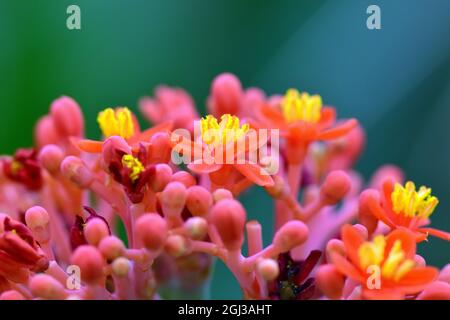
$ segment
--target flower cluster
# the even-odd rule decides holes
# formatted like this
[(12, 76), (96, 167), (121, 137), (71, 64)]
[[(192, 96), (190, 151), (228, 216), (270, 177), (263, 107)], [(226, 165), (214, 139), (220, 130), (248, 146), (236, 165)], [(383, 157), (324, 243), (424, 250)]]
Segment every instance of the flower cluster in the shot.
[[(254, 88), (245, 89), (233, 74), (222, 74), (214, 79), (207, 102), (208, 115), (200, 119), (192, 98), (181, 88), (157, 87), (154, 97), (145, 97), (139, 101), (141, 112), (153, 125), (142, 131), (135, 115), (126, 107), (107, 108), (98, 114), (97, 121), (103, 138), (96, 140), (85, 138), (83, 114), (78, 104), (69, 97), (60, 97), (51, 104), (49, 113), (39, 120), (35, 129), (35, 146), (0, 158), (0, 299), (164, 299), (200, 296), (207, 284), (215, 258), (222, 260), (236, 278), (245, 299), (450, 299), (450, 264), (441, 270), (427, 265), (425, 259), (416, 253), (416, 245), (433, 235), (450, 241), (450, 234), (427, 226), (439, 200), (424, 186), (417, 189), (412, 181), (404, 182), (401, 169), (390, 165), (382, 166), (367, 183), (352, 167), (363, 149), (366, 135), (356, 119), (337, 120), (335, 108), (323, 104), (322, 97), (290, 89), (283, 95), (266, 96), (262, 90)], [(262, 188), (273, 201), (273, 238), (267, 246), (263, 245), (261, 224), (255, 220), (248, 220), (246, 210), (238, 198), (251, 187)], [(259, 215), (268, 215), (271, 210), (259, 207)], [(182, 165), (173, 160), (178, 157), (190, 160)], [(208, 161), (194, 154), (208, 155)], [(271, 132), (263, 136), (254, 132)], [(277, 132), (276, 141), (270, 138)]]

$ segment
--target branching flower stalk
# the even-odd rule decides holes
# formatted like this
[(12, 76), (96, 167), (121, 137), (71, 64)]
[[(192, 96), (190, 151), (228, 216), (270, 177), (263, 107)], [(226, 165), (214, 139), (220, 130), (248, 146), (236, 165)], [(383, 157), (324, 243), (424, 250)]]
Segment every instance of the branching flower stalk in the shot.
[[(200, 118), (190, 95), (179, 88), (157, 87), (154, 97), (143, 97), (138, 104), (141, 112), (153, 125), (147, 129), (141, 129), (133, 112), (128, 107), (106, 108), (98, 114), (97, 120), (102, 136), (99, 140), (88, 139), (84, 132), (85, 121), (80, 107), (72, 98), (62, 97), (52, 102), (49, 113), (36, 122), (34, 147), (18, 149), (14, 155), (0, 158), (0, 299), (155, 299), (195, 297), (208, 286), (214, 259), (220, 259), (229, 269), (242, 289), (242, 298), (250, 299), (450, 299), (450, 265), (440, 270), (426, 265), (425, 259), (416, 254), (416, 246), (431, 235), (450, 240), (450, 233), (429, 227), (430, 217), (439, 202), (428, 187), (417, 188), (412, 181), (405, 182), (401, 169), (390, 165), (382, 166), (367, 183), (352, 167), (364, 148), (365, 133), (356, 119), (336, 120), (336, 109), (324, 105), (320, 96), (289, 89), (285, 95), (267, 97), (262, 90), (255, 88), (243, 89), (239, 80), (232, 74), (222, 74), (214, 79), (207, 102), (208, 115)], [(273, 200), (273, 239), (264, 247), (261, 223), (249, 219), (239, 196), (252, 187), (264, 189)], [(258, 213), (261, 217), (269, 215), (272, 210), (261, 206)], [(251, 136), (264, 130), (270, 135)], [(252, 158), (260, 150), (270, 151)], [(178, 163), (173, 159), (185, 159), (187, 163)], [(273, 133), (279, 134), (275, 142)]]

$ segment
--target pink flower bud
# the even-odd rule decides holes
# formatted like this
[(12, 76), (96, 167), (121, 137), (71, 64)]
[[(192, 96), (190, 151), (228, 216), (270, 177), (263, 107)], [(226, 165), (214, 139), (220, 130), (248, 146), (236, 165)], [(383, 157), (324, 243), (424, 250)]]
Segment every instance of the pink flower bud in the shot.
[(101, 240), (98, 246), (99, 249), (103, 256), (108, 260), (113, 260), (120, 256), (124, 253), (125, 249), (124, 243), (118, 238), (115, 236), (107, 236)]
[(371, 189), (367, 189), (360, 194), (359, 201), (359, 220), (367, 229), (370, 235), (376, 230), (378, 223), (378, 219), (373, 215), (369, 205), (370, 201), (374, 201), (378, 203), (379, 201), (379, 195), (378, 191)]
[(211, 88), (211, 94), (208, 100), (208, 109), (215, 117), (219, 117), (224, 114), (228, 114), (235, 115), (239, 113), (241, 106), (243, 96), (243, 92), (241, 84), (238, 78), (234, 75), (230, 73), (224, 73), (217, 76), (213, 81)]
[(342, 274), (338, 272), (334, 265), (327, 264), (319, 267), (316, 274), (316, 283), (318, 287), (325, 295), (331, 299), (337, 299), (341, 298), (344, 286), (344, 278)]
[(96, 246), (100, 243), (101, 240), (109, 236), (109, 229), (105, 222), (102, 219), (98, 218), (93, 218), (88, 221), (84, 229), (84, 234), (85, 238), (89, 244)]
[(308, 237), (309, 232), (307, 226), (303, 222), (297, 221), (289, 221), (280, 228), (276, 233), (273, 240), (273, 244), (278, 251), (282, 252), (286, 252), (299, 245), (305, 242)]
[(41, 148), (48, 144), (58, 144), (61, 138), (56, 130), (52, 117), (48, 115), (41, 118), (37, 123), (35, 129), (35, 134), (34, 134), (37, 146)]
[(162, 163), (163, 164), (158, 164), (155, 166), (155, 170), (154, 175), (152, 178), (149, 182), (150, 186), (154, 192), (159, 192), (163, 190), (171, 180), (173, 172), (169, 165)]
[(272, 281), (276, 279), (278, 277), (279, 273), (279, 267), (278, 262), (272, 259), (263, 259), (257, 263), (257, 267), (256, 270), (258, 273), (264, 280), (268, 281)]
[(30, 281), (29, 286), (31, 291), (35, 296), (46, 299), (53, 300), (61, 299), (65, 299), (67, 295), (63, 286), (59, 281), (48, 275), (44, 274), (36, 274)]
[(186, 203), (187, 193), (186, 187), (180, 182), (170, 182), (160, 194), (159, 198), (162, 209), (164, 213), (167, 217), (173, 217), (181, 215), (181, 213)]
[(31, 229), (36, 240), (41, 243), (47, 243), (50, 239), (50, 230), (49, 226), (50, 218), (48, 212), (43, 208), (39, 206), (35, 206), (30, 208), (26, 211), (25, 216), (26, 225)]
[(227, 199), (233, 199), (233, 194), (227, 189), (218, 189), (214, 191), (212, 195), (213, 195), (213, 199), (214, 203), (216, 203), (222, 200)]
[(441, 282), (442, 281), (446, 282), (450, 284), (450, 264), (447, 264), (441, 271), (438, 278)]
[(421, 256), (417, 254), (414, 257), (414, 263), (415, 261), (416, 265), (421, 266), (426, 266), (426, 260)]
[(350, 189), (351, 185), (351, 181), (347, 173), (343, 171), (331, 171), (326, 178), (321, 187), (320, 194), (321, 192), (321, 198), (324, 203), (329, 205), (333, 205), (339, 202), (347, 193)]
[(101, 283), (104, 279), (103, 269), (104, 265), (104, 260), (100, 252), (94, 247), (90, 245), (80, 245), (74, 252), (71, 257), (71, 264), (76, 265), (80, 268), (82, 280), (89, 284), (97, 284)]
[(158, 163), (168, 163), (171, 158), (171, 150), (172, 150), (169, 133), (165, 132), (158, 132), (152, 136), (150, 141), (149, 152), (150, 157), (149, 162)]
[(167, 237), (168, 230), (166, 221), (162, 217), (157, 214), (153, 213), (149, 213), (141, 216), (136, 222), (135, 228), (136, 232), (136, 236), (142, 243), (146, 248), (153, 251), (157, 251), (161, 249), (164, 245)]
[(4, 291), (0, 296), (0, 300), (25, 300), (25, 298), (22, 294), (15, 290), (7, 290), (9, 291)]
[(82, 136), (84, 129), (84, 123), (83, 116), (81, 110), (79, 106), (73, 99), (69, 97), (64, 96), (54, 100), (50, 108), (50, 113), (53, 119), (55, 127), (57, 131), (60, 135), (68, 137), (71, 136)]
[(191, 238), (195, 240), (199, 240), (203, 239), (206, 235), (208, 231), (208, 226), (207, 222), (204, 218), (200, 217), (190, 217), (184, 224), (184, 228), (186, 231), (187, 235)]
[(393, 182), (397, 182), (402, 184), (404, 180), (404, 174), (402, 170), (398, 167), (394, 165), (385, 165), (381, 167), (380, 167), (371, 178), (370, 187), (377, 190), (382, 190), (382, 186), (385, 181), (389, 179), (393, 181)]
[(210, 220), (216, 228), (225, 247), (230, 251), (235, 251), (240, 249), (244, 240), (244, 228), (246, 220), (246, 214), (245, 210), (237, 200), (226, 199), (220, 201), (214, 205), (210, 213)]
[(64, 152), (57, 146), (53, 144), (50, 144), (43, 147), (40, 152), (38, 158), (41, 164), (50, 174), (54, 175), (58, 173), (60, 169), (60, 165), (64, 157)]
[(85, 164), (80, 158), (73, 156), (68, 156), (62, 161), (61, 166), (61, 170), (64, 175), (70, 180), (82, 188), (87, 188), (92, 182), (94, 178), (92, 172), (87, 168)]
[(435, 281), (430, 284), (421, 292), (417, 298), (417, 300), (450, 300), (450, 284), (442, 281)]
[(128, 275), (130, 268), (130, 262), (127, 258), (123, 257), (119, 257), (113, 261), (111, 265), (112, 271), (113, 274), (118, 277), (125, 277)]
[(326, 251), (327, 261), (331, 261), (331, 256), (336, 253), (342, 255), (340, 256), (345, 256), (346, 254), (345, 247), (342, 241), (337, 239), (332, 239), (327, 243), (326, 247)]
[(188, 209), (193, 216), (197, 216), (206, 217), (213, 203), (212, 195), (208, 190), (200, 186), (193, 186), (187, 189), (187, 194), (186, 205)]
[(187, 188), (196, 185), (196, 181), (194, 177), (189, 173), (185, 171), (179, 171), (175, 173), (174, 173), (172, 177), (172, 182), (181, 182)]
[(188, 243), (185, 237), (178, 235), (172, 235), (167, 238), (164, 249), (168, 254), (174, 257), (180, 257), (185, 255), (189, 253)]

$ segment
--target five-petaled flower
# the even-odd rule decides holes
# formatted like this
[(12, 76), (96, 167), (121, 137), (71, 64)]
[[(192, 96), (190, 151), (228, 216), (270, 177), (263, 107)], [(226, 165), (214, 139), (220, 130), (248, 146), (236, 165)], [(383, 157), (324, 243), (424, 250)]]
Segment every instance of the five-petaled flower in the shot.
[(258, 111), (259, 119), (263, 125), (269, 128), (275, 128), (280, 129), (281, 136), (285, 138), (288, 146), (286, 156), (289, 163), (297, 163), (303, 160), (308, 146), (311, 142), (322, 140), (332, 140), (344, 136), (351, 130), (356, 127), (358, 123), (356, 119), (350, 119), (334, 127), (336, 115), (334, 108), (330, 107), (323, 107), (321, 97), (317, 95), (310, 95), (307, 93), (300, 93), (295, 89), (289, 89), (283, 98), (273, 105), (267, 103), (260, 105)]
[(450, 233), (423, 226), (429, 224), (429, 217), (433, 212), (438, 203), (438, 199), (431, 195), (431, 189), (422, 185), (417, 191), (413, 182), (408, 181), (404, 187), (397, 183), (395, 184), (389, 179), (383, 183), (381, 201), (377, 201), (374, 197), (370, 198), (368, 204), (373, 215), (378, 219), (393, 229), (400, 228), (406, 228), (412, 231), (416, 236), (416, 241), (422, 241), (426, 239), (429, 234), (450, 241)]
[[(359, 230), (355, 227), (348, 225), (342, 226), (342, 238), (345, 249), (345, 256), (337, 252), (333, 252), (331, 255), (332, 262), (340, 272), (360, 284), (362, 288), (362, 296), (367, 299), (402, 299), (409, 295), (415, 294), (421, 291), (427, 285), (436, 279), (438, 275), (438, 269), (431, 267), (418, 265), (414, 259), (416, 251), (416, 243), (413, 234), (407, 230), (394, 230), (388, 236), (378, 235), (371, 241), (367, 241)], [(379, 286), (373, 286), (371, 276), (379, 276)]]
[[(188, 167), (192, 171), (200, 174), (204, 173), (208, 174), (213, 184), (220, 187), (225, 186), (232, 188), (234, 184), (243, 183), (254, 183), (261, 186), (268, 186), (273, 185), (273, 179), (265, 170), (261, 165), (251, 159), (245, 159), (245, 153), (254, 152), (267, 142), (267, 138), (262, 140), (251, 128), (247, 123), (241, 125), (238, 117), (228, 114), (224, 114), (219, 121), (211, 114), (200, 120), (200, 126), (201, 134), (200, 141), (192, 141), (183, 136), (178, 136), (175, 143), (173, 150), (190, 159)], [(253, 133), (256, 141), (249, 141), (250, 133)]]

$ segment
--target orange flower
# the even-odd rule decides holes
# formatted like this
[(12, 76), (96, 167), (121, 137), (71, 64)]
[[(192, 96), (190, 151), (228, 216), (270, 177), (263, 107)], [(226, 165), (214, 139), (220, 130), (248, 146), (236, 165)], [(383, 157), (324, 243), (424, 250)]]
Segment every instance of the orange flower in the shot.
[[(332, 262), (340, 272), (360, 284), (362, 288), (362, 297), (366, 299), (404, 299), (406, 295), (416, 294), (423, 290), (426, 286), (438, 277), (438, 269), (431, 267), (417, 265), (414, 259), (416, 251), (416, 243), (411, 232), (404, 230), (395, 230), (386, 236), (380, 235), (374, 237), (372, 241), (366, 241), (361, 233), (357, 228), (346, 224), (342, 229), (342, 238), (345, 249), (346, 257), (337, 252), (331, 254)], [(378, 286), (374, 286), (374, 276), (378, 278)]]
[(418, 242), (425, 240), (429, 234), (450, 241), (450, 233), (432, 228), (423, 227), (429, 223), (429, 217), (433, 212), (438, 203), (438, 199), (431, 195), (431, 189), (421, 186), (417, 191), (413, 182), (408, 181), (403, 188), (399, 183), (394, 184), (391, 180), (387, 180), (383, 183), (382, 198), (381, 203), (373, 197), (368, 199), (368, 205), (372, 214), (378, 219), (393, 229), (402, 228), (406, 228), (414, 233)]
[(300, 93), (295, 89), (289, 89), (281, 100), (273, 105), (266, 104), (262, 104), (258, 110), (259, 118), (262, 123), (270, 128), (275, 128), (280, 129), (281, 135), (285, 137), (287, 142), (287, 157), (289, 162), (294, 163), (301, 162), (305, 154), (307, 146), (313, 141), (322, 140), (332, 140), (343, 136), (359, 124), (356, 119), (350, 119), (334, 127), (336, 115), (333, 107), (322, 107), (322, 100), (320, 96), (316, 95), (311, 96), (307, 93)]
[[(195, 173), (207, 173), (213, 183), (217, 186), (225, 187), (236, 190), (241, 188), (237, 186), (249, 186), (249, 182), (262, 186), (270, 186), (274, 183), (272, 177), (266, 173), (264, 169), (258, 164), (245, 159), (244, 163), (235, 160), (240, 156), (242, 152), (248, 152), (256, 150), (267, 142), (259, 138), (256, 144), (248, 143), (248, 135), (250, 128), (249, 124), (245, 124), (241, 125), (238, 117), (224, 114), (219, 121), (211, 114), (200, 120), (201, 141), (193, 141), (184, 137), (178, 136), (173, 150), (188, 158), (192, 161), (187, 167)], [(240, 142), (245, 143), (245, 147), (242, 151), (237, 146)], [(232, 159), (228, 159), (227, 155), (232, 155)], [(200, 159), (195, 158), (196, 155), (201, 155)]]
[[(162, 123), (144, 131), (141, 131), (137, 120), (134, 114), (126, 107), (119, 107), (114, 109), (110, 108), (107, 108), (98, 114), (97, 121), (104, 137), (108, 138), (112, 136), (119, 136), (125, 139), (130, 145), (134, 147), (141, 141), (147, 141), (155, 134), (159, 132), (166, 132), (172, 130), (172, 123), (168, 122)], [(78, 140), (73, 140), (74, 144), (83, 151), (91, 153), (100, 153), (102, 150), (103, 141), (98, 141), (86, 139), (82, 139)]]

